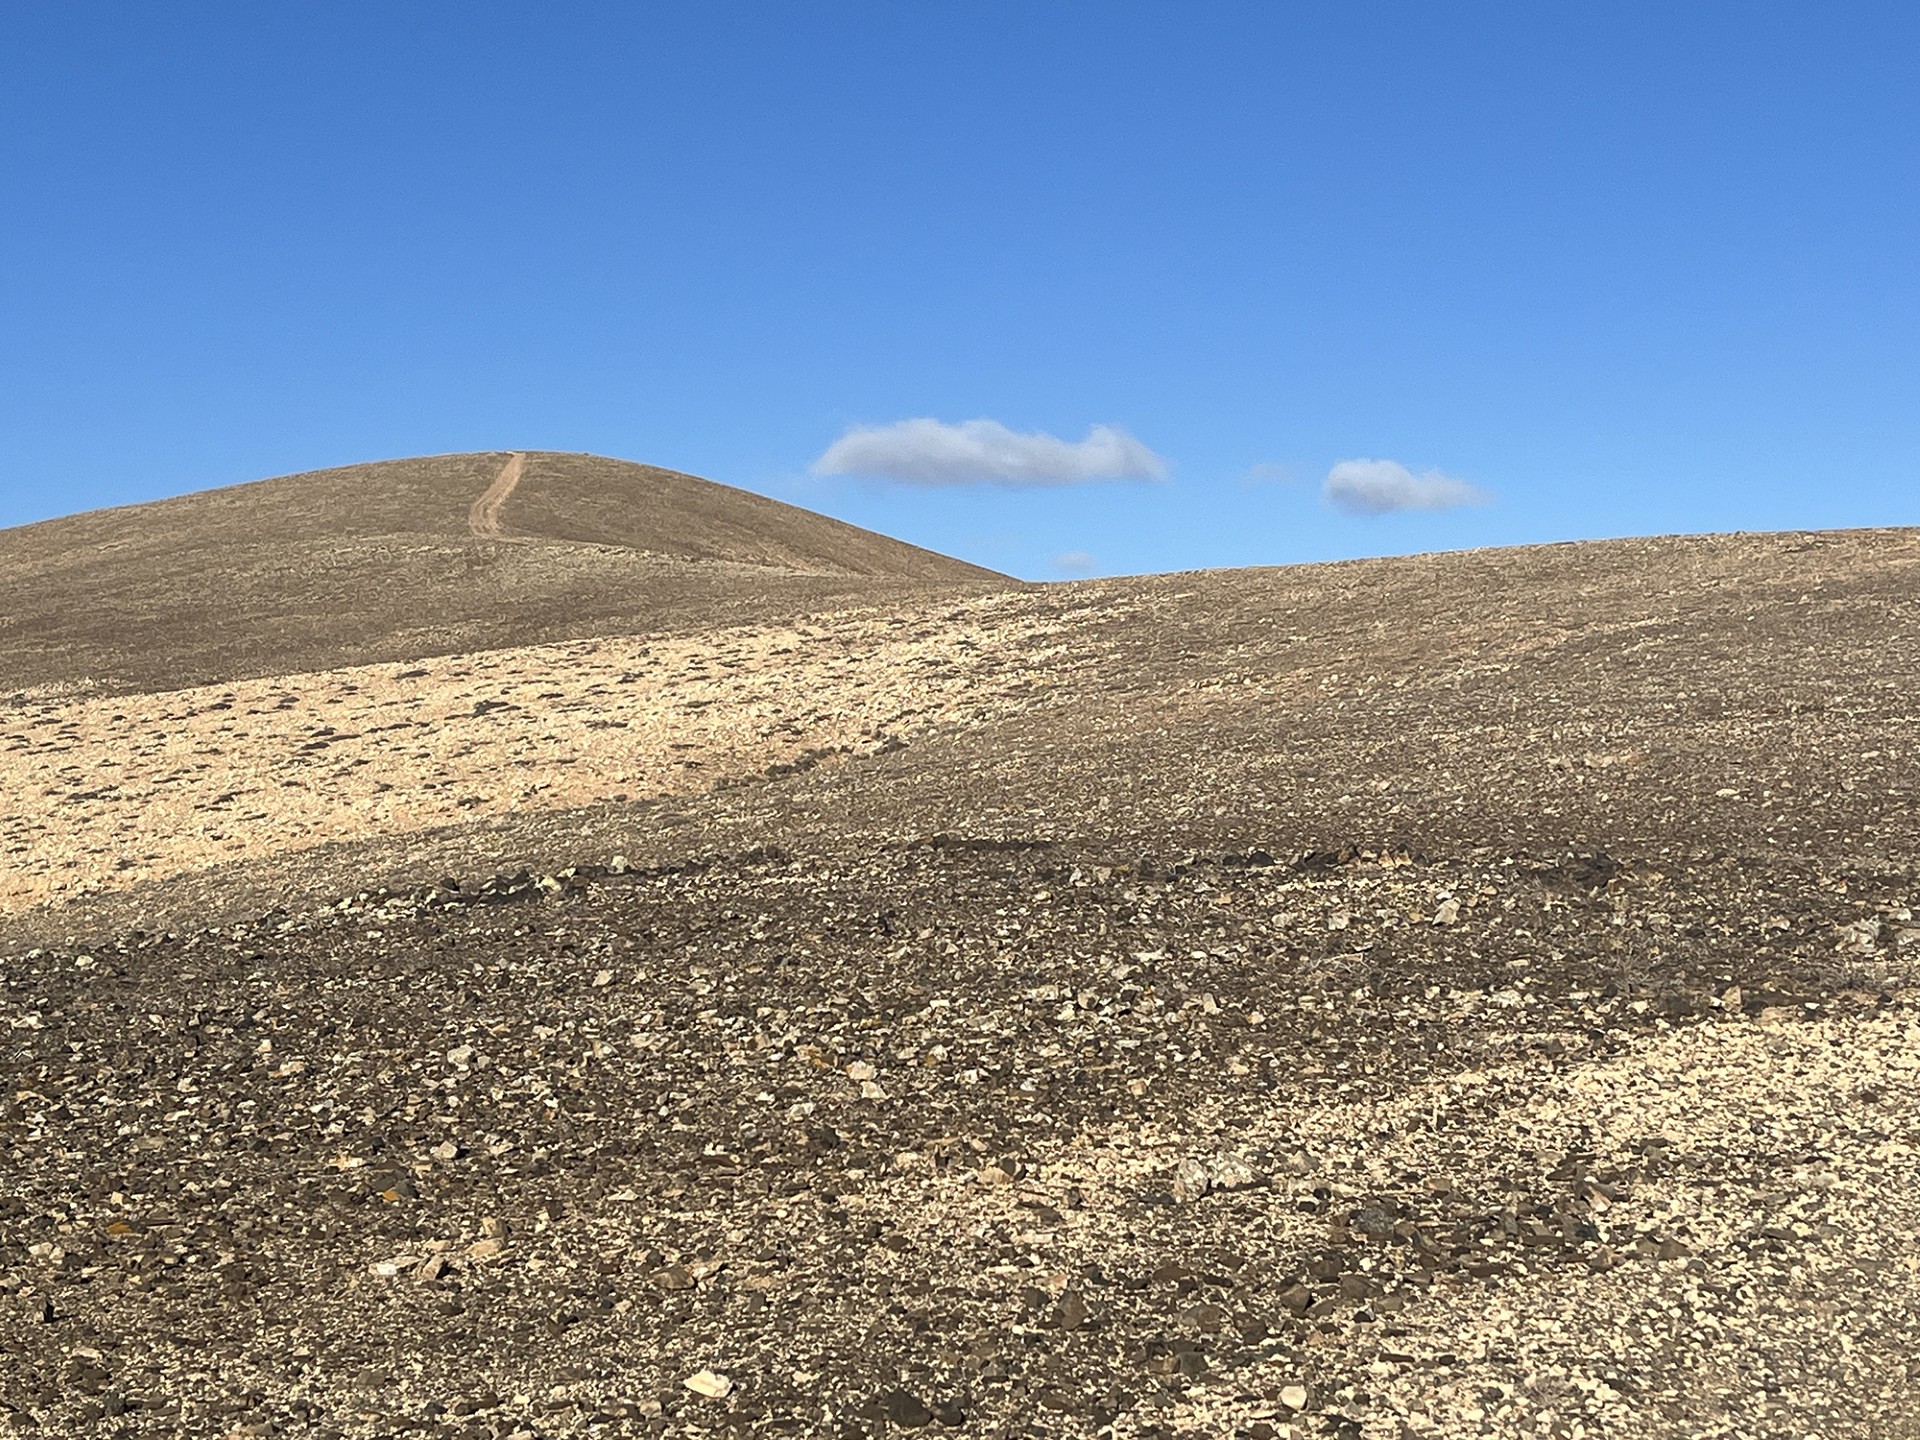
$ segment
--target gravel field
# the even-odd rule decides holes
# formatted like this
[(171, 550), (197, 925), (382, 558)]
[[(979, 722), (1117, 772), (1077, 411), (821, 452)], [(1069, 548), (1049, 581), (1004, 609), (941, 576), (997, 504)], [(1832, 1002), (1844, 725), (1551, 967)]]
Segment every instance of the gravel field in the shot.
[[(360, 1434), (847, 1432), (942, 1422), (989, 1434), (1612, 1434), (1890, 1434), (1913, 1425), (1916, 1026), (1908, 912), (1889, 903), (1758, 884), (1731, 869), (1685, 882), (1505, 856), (1467, 865), (1378, 857), (1190, 856), (1171, 862), (942, 843), (809, 862), (777, 857), (436, 891), (250, 927), (17, 959), (4, 996), (9, 1066), (5, 1404), (62, 1432), (115, 1415), (131, 1434), (255, 1427)], [(1762, 958), (1719, 943), (1707, 889), (1784, 920)], [(703, 1371), (726, 1377), (719, 1397), (686, 1388)]]
[(1081, 614), (1009, 614), (1018, 597), (987, 597), (822, 617), (814, 623), (495, 650), (418, 664), (367, 666), (128, 697), (40, 700), (0, 712), (0, 913), (200, 871), (217, 864), (273, 858), (332, 841), (403, 835), (474, 819), (703, 792), (722, 782), (767, 778), (832, 757), (886, 748), (933, 728), (967, 725), (1032, 706), (1030, 666), (1071, 674), (1070, 644)]

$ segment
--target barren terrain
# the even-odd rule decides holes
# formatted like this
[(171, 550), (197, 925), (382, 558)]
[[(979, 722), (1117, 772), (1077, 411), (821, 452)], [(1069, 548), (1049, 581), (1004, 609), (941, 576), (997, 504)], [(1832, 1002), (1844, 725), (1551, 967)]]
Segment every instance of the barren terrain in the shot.
[(782, 773), (821, 758), (877, 750), (932, 728), (971, 724), (1034, 704), (1027, 668), (1036, 662), (1067, 678), (1073, 616), (1011, 614), (1003, 597), (828, 616), (814, 623), (504, 649), (407, 666), (388, 664), (111, 699), (43, 700), (0, 713), (0, 914), (46, 899), (128, 887), (226, 862), (279, 857), (326, 842), (411, 834), (469, 819), (706, 791), (721, 783)]
[[(775, 584), (758, 612), (696, 624), (685, 611), (517, 645), (510, 613), (466, 653), (335, 659), (163, 691), (67, 668), (0, 712), (9, 916), (0, 937), (0, 1425), (25, 1433), (393, 1435), (864, 1434), (1303, 1436), (1920, 1435), (1920, 1004), (1911, 700), (1920, 681), (1920, 533), (1892, 531), (1636, 541), (1027, 588), (958, 573), (871, 577), (803, 611)], [(411, 644), (352, 621), (352, 650)], [(494, 455), (448, 524), (502, 471)]]
[[(498, 451), (383, 462), (286, 477), (0, 531), (0, 697), (132, 693), (639, 631), (692, 630), (781, 618), (926, 588), (1004, 587), (1005, 577), (746, 492), (662, 469), (586, 455)], [(503, 492), (486, 498), (518, 461), (517, 480)]]

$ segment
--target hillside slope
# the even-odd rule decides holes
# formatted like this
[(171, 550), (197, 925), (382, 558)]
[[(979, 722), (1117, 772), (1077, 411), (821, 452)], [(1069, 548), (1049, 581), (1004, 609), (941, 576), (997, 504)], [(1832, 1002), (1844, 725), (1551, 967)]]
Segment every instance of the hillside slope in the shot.
[[(949, 830), (1160, 848), (1248, 842), (1279, 851), (1374, 843), (1576, 845), (1648, 853), (1750, 833), (1765, 850), (1857, 858), (1911, 846), (1920, 758), (1904, 740), (1906, 697), (1920, 678), (1920, 531), (1635, 540), (1086, 582), (960, 597), (913, 595), (803, 625), (718, 626), (681, 635), (498, 650), (425, 666), (390, 664), (195, 688), (134, 707), (108, 698), (47, 699), (0, 717), (0, 915), (34, 899), (115, 891), (230, 861), (265, 863), (218, 879), (222, 892), (283, 898), (392, 868), (429, 880), (453, 860), (403, 857), (432, 830), (471, 868), (488, 855), (565, 866), (583, 828), (632, 854), (617, 804), (605, 819), (546, 820), (579, 805), (690, 796), (788, 771), (795, 758), (887, 751), (883, 759), (713, 794), (699, 812), (741, 845)], [(334, 877), (278, 881), (345, 843)]]
[(44, 700), (0, 722), (9, 866), (70, 890), (0, 921), (0, 1295), (0, 1401), (49, 1434), (88, 1433), (110, 1409), (131, 1434), (251, 1427), (355, 1434), (1006, 1434), (1119, 1437), (1878, 1437), (1920, 1435), (1920, 815), (1912, 696), (1920, 686), (1920, 530), (1639, 540), (1024, 588), (680, 638), (489, 652), (391, 674), (339, 671), (123, 705)]
[(500, 451), (398, 460), (301, 474), (0, 531), (0, 691), (123, 693), (601, 635), (755, 621), (927, 587), (1002, 586), (1006, 577), (760, 496), (671, 471), (591, 455)]

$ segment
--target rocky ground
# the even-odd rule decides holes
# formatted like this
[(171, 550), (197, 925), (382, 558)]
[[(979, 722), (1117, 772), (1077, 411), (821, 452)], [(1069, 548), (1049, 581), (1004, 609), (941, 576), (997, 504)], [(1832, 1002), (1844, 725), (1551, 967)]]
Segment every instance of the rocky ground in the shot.
[[(989, 1434), (1612, 1434), (1891, 1434), (1913, 1421), (1916, 1013), (1912, 913), (1887, 878), (1619, 868), (1603, 857), (1131, 856), (943, 842), (818, 862), (764, 855), (705, 865), (441, 888), (248, 927), (22, 957), (9, 968), (1, 1018), (9, 1028), (6, 1388), (14, 1422), (75, 1431), (112, 1414), (124, 1431), (490, 1434), (628, 1431), (858, 1433), (933, 1423)], [(1725, 901), (1749, 918), (1729, 945)]]
[(1055, 588), (1007, 599), (999, 622), (1072, 635), (998, 703), (874, 750), (720, 789), (334, 841), (14, 915), (0, 971), (0, 1426), (22, 1433), (548, 1436), (598, 1434), (1399, 1436), (1919, 1435), (1920, 996), (1909, 706), (1920, 648), (1911, 533), (1600, 546)]
[(402, 836), (475, 819), (691, 793), (899, 744), (932, 729), (967, 726), (1032, 707), (1031, 666), (1070, 674), (1074, 633), (1089, 611), (1039, 613), (1004, 595), (829, 614), (807, 623), (565, 643), (112, 698), (35, 698), (0, 712), (0, 916), (52, 898), (67, 899), (371, 835)]

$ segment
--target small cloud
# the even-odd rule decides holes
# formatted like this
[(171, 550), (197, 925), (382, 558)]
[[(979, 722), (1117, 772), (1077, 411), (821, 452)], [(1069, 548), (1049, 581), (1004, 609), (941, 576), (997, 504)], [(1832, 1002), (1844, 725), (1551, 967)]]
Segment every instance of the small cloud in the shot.
[(1435, 469), (1417, 474), (1395, 461), (1362, 458), (1335, 463), (1324, 481), (1323, 496), (1331, 505), (1350, 514), (1371, 515), (1410, 510), (1440, 510), (1490, 502), (1491, 494), (1465, 481)]
[(916, 418), (881, 426), (854, 426), (811, 464), (815, 475), (860, 475), (930, 486), (990, 483), (1012, 486), (1055, 486), (1114, 479), (1161, 479), (1167, 474), (1167, 462), (1131, 435), (1116, 427), (1095, 424), (1080, 442), (1068, 442), (1044, 433), (1020, 434), (991, 419), (977, 419), (951, 425), (931, 418)]
[(1069, 550), (1052, 556), (1051, 564), (1056, 572), (1066, 576), (1081, 577), (1091, 575), (1098, 567), (1096, 560), (1090, 553), (1082, 550)]

